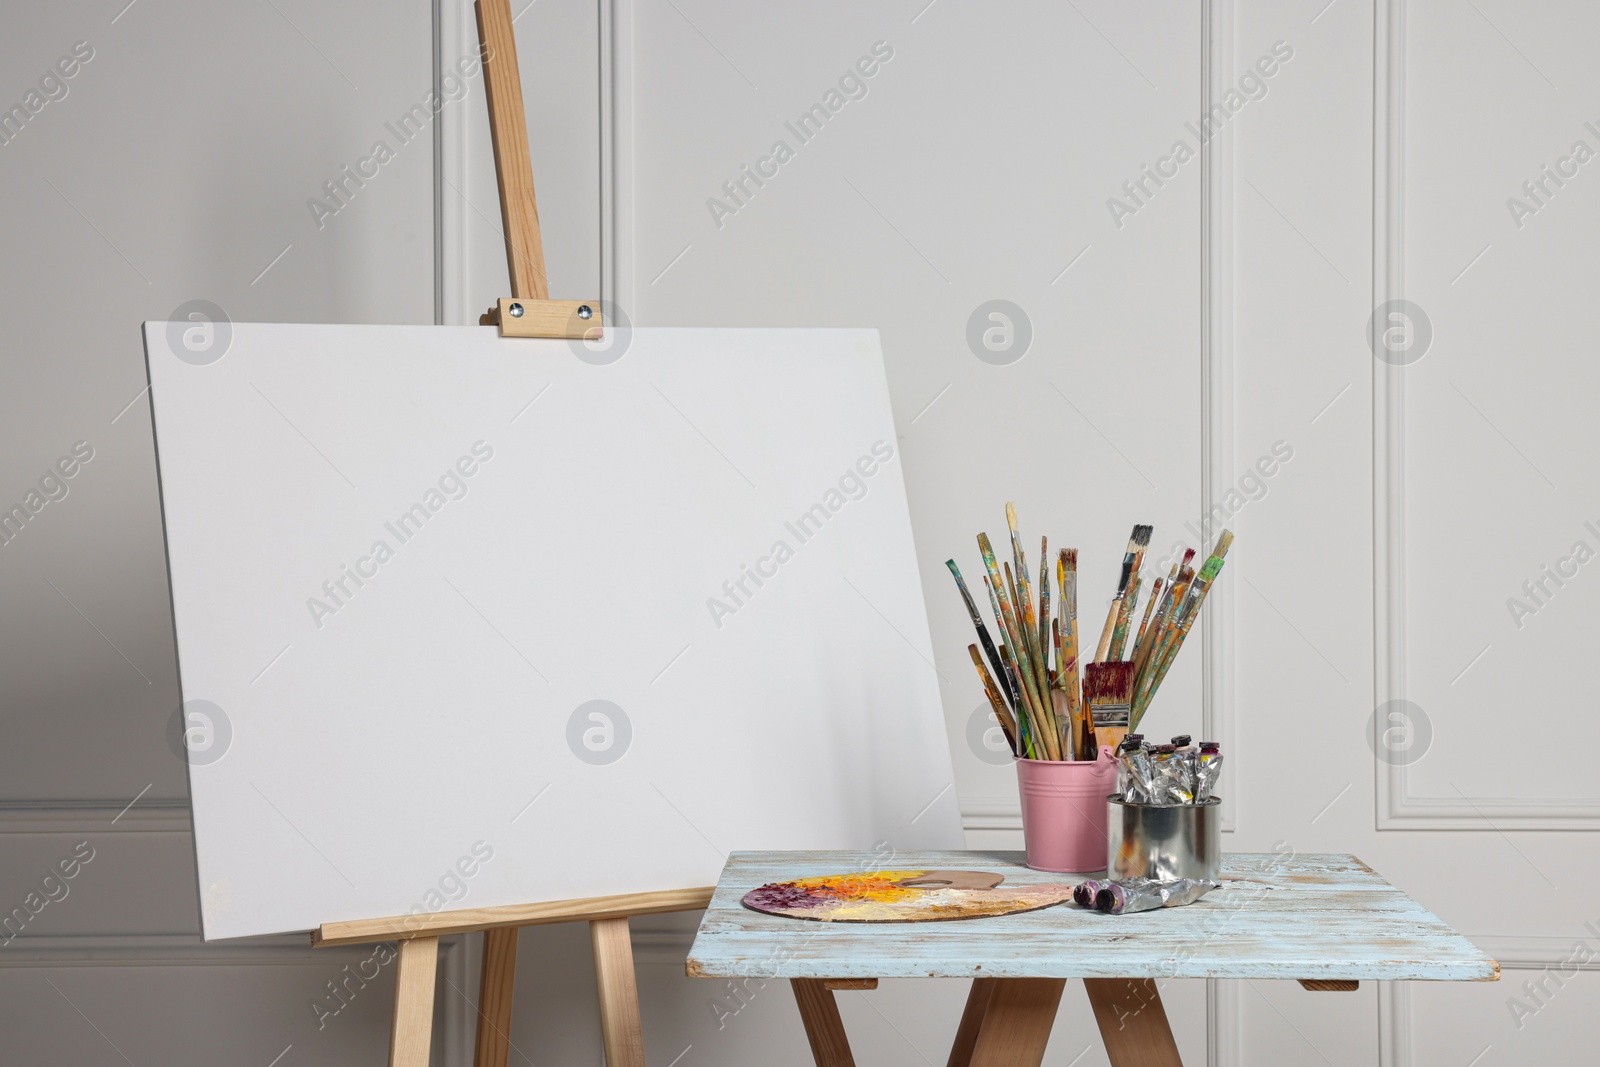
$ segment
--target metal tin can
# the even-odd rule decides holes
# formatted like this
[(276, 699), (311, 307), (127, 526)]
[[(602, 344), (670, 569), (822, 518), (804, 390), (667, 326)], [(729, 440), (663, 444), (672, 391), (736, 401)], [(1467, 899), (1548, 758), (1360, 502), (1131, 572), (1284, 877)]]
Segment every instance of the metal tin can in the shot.
[(1217, 881), (1222, 865), (1220, 799), (1214, 796), (1201, 803), (1178, 805), (1156, 805), (1125, 803), (1120, 793), (1108, 796), (1108, 879), (1115, 880), (1145, 878), (1166, 881), (1185, 879)]

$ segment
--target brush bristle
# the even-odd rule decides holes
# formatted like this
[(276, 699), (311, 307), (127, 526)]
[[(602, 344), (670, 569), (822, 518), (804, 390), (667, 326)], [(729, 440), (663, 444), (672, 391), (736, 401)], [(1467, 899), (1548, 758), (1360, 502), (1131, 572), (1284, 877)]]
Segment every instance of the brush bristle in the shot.
[(1219, 536), (1211, 555), (1218, 558), (1225, 557), (1235, 537), (1230, 530), (1224, 529)]
[(1068, 569), (1075, 571), (1077, 566), (1078, 550), (1075, 547), (1062, 549), (1062, 554)]
[(1083, 690), (1086, 704), (1113, 704), (1126, 703), (1131, 700), (1134, 677), (1134, 663), (1130, 661), (1114, 661), (1087, 664), (1084, 669)]
[(1130, 540), (1130, 544), (1142, 548), (1147, 547), (1149, 543), (1153, 530), (1153, 525), (1136, 525), (1133, 530), (1133, 534)]

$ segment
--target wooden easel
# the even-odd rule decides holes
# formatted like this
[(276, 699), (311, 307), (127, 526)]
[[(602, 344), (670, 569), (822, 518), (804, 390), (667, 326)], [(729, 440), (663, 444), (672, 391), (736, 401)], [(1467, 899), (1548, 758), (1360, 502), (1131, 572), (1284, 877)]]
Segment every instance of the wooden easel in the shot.
[[(525, 926), (582, 920), (589, 921), (607, 1067), (645, 1067), (645, 1058), (629, 927), (630, 916), (703, 909), (710, 903), (713, 887), (695, 888), (323, 924), (313, 935), (313, 946), (336, 946), (397, 940), (395, 1007), (391, 1033), (390, 1067), (428, 1067), (439, 936), (480, 931), (484, 934), (474, 1067), (507, 1067), (519, 929)], [(549, 301), (509, 0), (475, 0), (512, 293), (480, 318), (480, 325), (497, 325), (503, 337), (599, 338), (602, 326), (599, 301)]]

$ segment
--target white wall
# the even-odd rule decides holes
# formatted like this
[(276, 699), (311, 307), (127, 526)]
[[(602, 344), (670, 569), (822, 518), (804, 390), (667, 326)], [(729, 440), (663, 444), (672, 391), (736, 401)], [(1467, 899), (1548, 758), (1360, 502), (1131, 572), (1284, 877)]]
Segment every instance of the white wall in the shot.
[[(1239, 535), (1207, 633), (1153, 711), (1152, 728), (1219, 734), (1229, 745), (1230, 850), (1353, 851), (1502, 959), (1506, 981), (1309, 994), (1290, 983), (1170, 983), (1164, 995), (1188, 1063), (1580, 1063), (1595, 995), (1588, 973), (1533, 999), (1520, 987), (1590, 933), (1596, 794), (1588, 776), (1503, 757), (1508, 739), (1559, 730), (1564, 751), (1590, 740), (1582, 673), (1597, 593), (1582, 569), (1536, 604), (1519, 588), (1600, 526), (1600, 502), (1582, 456), (1590, 383), (1585, 269), (1600, 206), (1582, 169), (1517, 223), (1505, 201), (1581, 139), (1600, 150), (1600, 93), (1583, 52), (1595, 15), (1575, 4), (1408, 0), (1037, 5), (814, 4), (795, 9), (693, 0), (539, 0), (516, 23), (553, 295), (613, 297), (635, 323), (877, 325), (883, 332), (964, 817), (973, 846), (1020, 843), (1010, 774), (968, 743), (980, 693), (965, 660), (965, 618), (942, 567), (1017, 499), (1027, 528), (1084, 550), (1091, 602), (1106, 595), (1119, 542), (1133, 517), (1155, 522), (1161, 552), (1281, 440), (1294, 454), (1229, 523)], [(140, 2), (122, 12), (69, 4), (5, 13), (0, 48), (12, 101), (81, 39), (95, 55), (0, 154), (11, 344), (0, 367), (0, 503), (10, 503), (80, 439), (95, 456), (1, 553), (0, 905), (8, 908), (81, 840), (95, 858), (0, 956), (0, 1008), (12, 1062), (384, 1062), (389, 969), (319, 1029), (313, 999), (366, 954), (198, 944), (181, 765), (163, 736), (176, 693), (137, 323), (204, 297), (241, 320), (469, 322), (507, 285), (479, 79), (440, 115), (438, 143), (417, 138), (319, 230), (304, 202), (430, 88), (434, 56), (449, 65), (476, 45), (469, 4), (456, 0), (376, 18), (361, 4), (237, 7)], [(788, 991), (769, 985), (740, 1009), (721, 984), (682, 978), (687, 916), (636, 924), (646, 1036), (652, 1064), (805, 1064), (809, 1059)], [(587, 932), (558, 926), (524, 932), (513, 1062), (599, 1064)], [(840, 998), (861, 1062), (940, 1063), (964, 992), (959, 982), (897, 983)], [(1294, 52), (1216, 141), (1118, 227), (1107, 204), (1277, 42)], [(1365, 334), (1374, 306), (1401, 296), (1423, 306), (1434, 335), (1424, 359), (1400, 370), (1374, 359)], [(445, 954), (438, 1062), (467, 1062), (477, 945), (460, 940)], [(1034, 340), (1015, 363), (981, 362), (964, 337), (970, 314), (993, 298), (1024, 308)], [(880, 39), (895, 53), (814, 140), (802, 145), (784, 129)], [(1369, 727), (1376, 705), (1404, 696), (1423, 709), (1431, 736), (1424, 759), (1374, 758)], [(782, 136), (796, 154), (719, 227), (705, 202)], [(1084, 998), (1069, 990), (1047, 1064), (1104, 1063)], [(1539, 609), (1515, 624), (1510, 596)]]

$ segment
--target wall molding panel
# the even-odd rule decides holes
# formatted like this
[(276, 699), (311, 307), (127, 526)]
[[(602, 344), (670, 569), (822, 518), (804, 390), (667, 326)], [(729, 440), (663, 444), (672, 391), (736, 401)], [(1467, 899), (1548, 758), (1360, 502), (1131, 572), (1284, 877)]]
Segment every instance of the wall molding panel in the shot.
[[(1373, 359), (1374, 707), (1406, 697), (1408, 601), (1406, 579), (1406, 369)], [(1374, 71), (1372, 306), (1405, 297), (1407, 0), (1375, 0)], [(1600, 799), (1419, 796), (1411, 791), (1407, 767), (1375, 758), (1376, 826), (1380, 831), (1467, 830), (1600, 830)]]

